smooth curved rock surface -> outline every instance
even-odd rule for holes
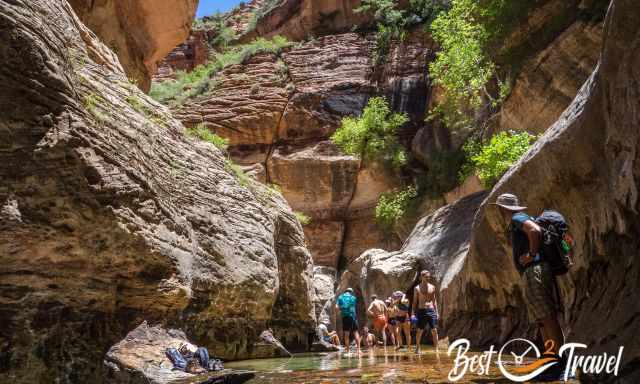
[[[3,256],[0,283],[0,381],[19,383],[48,382],[102,382],[104,373],[100,363],[107,348],[144,320],[181,327],[197,343],[208,347],[212,355],[228,358],[250,357],[256,353],[254,345],[260,332],[270,326],[294,346],[304,346],[315,325],[311,257],[304,245],[303,230],[283,198],[254,182],[242,187],[233,172],[226,168],[224,155],[211,145],[187,137],[183,125],[129,82],[115,55],[83,25],[65,0],[17,0],[0,6],[1,67],[0,122],[0,252]]]
[[[108,46],[117,54],[129,78],[137,80],[141,89],[149,91],[151,77],[156,71],[156,64],[160,61],[179,44],[185,41],[189,35],[198,4],[198,0],[69,0],[70,3],[81,20]]]
[[[640,56],[636,48],[640,43],[640,30],[637,20],[640,4],[629,0],[612,0],[606,20],[599,66],[582,88],[572,103],[554,125],[550,127],[531,149],[499,182],[483,204],[474,222],[471,246],[463,267],[443,292],[447,305],[445,315],[449,319],[449,336],[469,338],[476,345],[502,341],[511,334],[524,335],[530,328],[523,303],[519,277],[512,265],[496,210],[486,204],[505,191],[517,193],[528,206],[530,213],[536,214],[544,208],[555,208],[565,215],[576,240],[575,265],[570,274],[559,280],[565,307],[564,316],[568,340],[588,344],[590,353],[615,352],[623,345],[625,355],[621,368],[621,382],[636,382],[639,376],[640,346],[636,336],[639,325],[640,302],[637,289],[640,276],[640,265],[637,261],[639,228],[638,223],[640,175],[639,160],[640,137],[638,133],[640,96]]]

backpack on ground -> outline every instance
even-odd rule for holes
[[[566,274],[574,263],[572,259],[573,253],[574,241],[568,232],[569,228],[564,218],[559,212],[551,210],[546,210],[534,220],[542,229],[541,249],[543,257],[550,265],[554,276]]]

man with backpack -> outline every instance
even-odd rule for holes
[[[360,355],[360,337],[358,331],[358,326],[356,318],[356,307],[357,299],[353,293],[353,288],[347,288],[344,293],[339,296],[336,302],[336,312],[340,312],[342,319],[343,339],[346,352],[349,352],[350,338],[350,333],[353,333],[356,343],[356,352]]]
[[[559,359],[558,352],[564,341],[563,333],[558,320],[559,296],[555,279],[556,275],[566,273],[569,264],[564,262],[566,248],[558,249],[564,242],[567,226],[562,215],[554,211],[546,211],[536,219],[525,213],[526,207],[520,205],[517,196],[506,193],[499,196],[494,204],[498,206],[503,220],[510,223],[508,229],[508,235],[512,248],[514,265],[524,280],[525,290],[525,299],[528,303],[530,313],[540,328],[545,345],[544,351],[552,351],[555,357]],[[561,362],[542,373],[551,379],[555,379],[564,373],[564,364]]]

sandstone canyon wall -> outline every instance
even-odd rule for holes
[[[461,270],[452,281],[442,287],[444,316],[450,336],[470,338],[476,345],[502,342],[512,335],[524,335],[530,326],[526,319],[520,280],[511,263],[505,243],[503,226],[500,222],[495,209],[488,205],[498,194],[509,191],[518,194],[534,214],[545,208],[554,208],[564,213],[577,243],[576,264],[570,274],[559,279],[564,305],[564,318],[568,340],[588,344],[590,353],[615,352],[621,346],[625,347],[620,381],[630,383],[638,381],[640,350],[637,335],[640,309],[637,289],[640,284],[640,269],[637,260],[639,244],[638,189],[640,185],[639,138],[638,134],[640,95],[640,56],[637,48],[640,43],[640,30],[637,23],[640,7],[637,2],[628,0],[613,0],[605,24],[599,66],[583,86],[571,104],[525,156],[502,178],[482,205],[474,222],[470,248]]]
[[[209,347],[212,355],[229,358],[254,356],[254,343],[263,328],[269,326],[290,345],[304,347],[308,330],[314,327],[311,256],[305,246],[302,228],[283,199],[257,183],[240,184],[216,147],[186,137],[184,127],[162,106],[147,97],[128,80],[115,54],[84,25],[66,0],[5,1],[0,9],[0,83],[4,84],[0,93],[0,250],[0,381],[19,383],[50,382],[104,382],[102,360],[109,347],[144,320],[184,329],[193,341]]]
[[[84,24],[88,26],[100,39],[116,53],[129,78],[137,80],[140,87],[145,91],[149,90],[151,77],[156,71],[156,63],[161,60],[177,45],[185,41],[189,34],[198,4],[198,0],[126,0],[122,1],[110,0],[70,0],[71,5]]]

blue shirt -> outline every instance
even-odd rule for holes
[[[523,230],[524,223],[529,220],[535,220],[530,216],[523,212],[517,212],[512,217],[509,229],[511,236],[511,241],[514,265],[520,274],[524,273],[525,268],[520,264],[519,257],[529,252],[529,242],[527,234]]]
[[[356,319],[356,304],[357,300],[356,297],[349,292],[346,292],[339,296],[337,300],[337,304],[340,309],[341,315],[344,317],[348,316]]]

